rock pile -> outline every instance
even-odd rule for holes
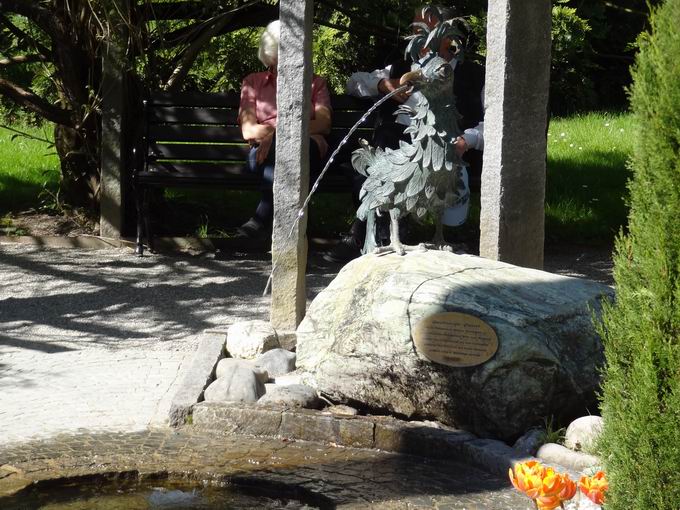
[[[315,389],[300,383],[300,377],[292,373],[295,369],[296,361],[296,354],[279,346],[277,334],[269,324],[263,321],[249,321],[233,324],[227,334],[226,349],[231,357],[220,360],[215,369],[215,380],[204,390],[204,401],[209,402],[232,402],[255,403],[267,406],[280,406],[286,408],[296,408],[317,409],[320,405],[320,400]]]

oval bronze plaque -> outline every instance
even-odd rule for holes
[[[498,348],[498,339],[494,330],[485,322],[473,315],[455,312],[446,312],[429,316],[421,320],[416,326],[413,334],[414,342],[418,351],[429,360],[437,363],[455,367],[466,367],[478,365],[487,361],[494,355]]]

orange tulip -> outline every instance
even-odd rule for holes
[[[605,499],[605,494],[608,488],[608,482],[603,471],[599,471],[591,477],[582,476],[578,484],[581,491],[583,493],[595,504],[602,505]]]
[[[576,485],[568,476],[555,472],[553,468],[542,466],[538,461],[528,461],[524,463],[519,463],[509,470],[509,477],[514,487],[518,490],[525,493],[528,497],[534,500],[538,510],[553,510],[561,506],[562,502],[572,498],[576,491]]]
[[[564,483],[563,488],[559,495],[558,495],[561,501],[566,501],[572,499],[576,493],[576,485],[572,479],[567,475],[562,475]]]
[[[531,460],[523,463],[519,463],[515,464],[514,469],[509,469],[509,477],[514,487],[518,490],[525,493],[529,497],[534,500],[540,494],[545,468],[539,462]]]
[[[552,468],[547,468],[542,487],[541,494],[536,500],[537,505],[540,510],[552,510],[561,506],[563,502],[569,500],[575,495],[576,489],[575,483],[570,479],[568,475],[555,473]]]

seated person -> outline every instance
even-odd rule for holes
[[[465,132],[455,142],[456,151],[472,166],[473,181],[477,182],[481,172],[481,153],[484,144],[483,133],[483,119],[484,69],[474,62],[458,59],[460,52],[455,52],[446,38],[439,49],[439,55],[448,61],[454,70],[454,86],[452,92],[456,100],[456,107],[462,116],[458,123]],[[415,105],[418,92],[412,93],[402,91],[383,104],[378,116],[371,146],[398,149],[399,140],[411,140],[404,132],[411,120],[407,114],[393,115],[400,104]],[[411,63],[402,58],[384,68],[369,72],[358,72],[351,75],[347,84],[347,93],[354,96],[378,98],[399,88],[399,80],[404,73],[410,70]],[[366,223],[355,219],[348,235],[332,250],[322,257],[329,262],[345,262],[359,256],[364,242]],[[451,17],[450,10],[427,7],[416,9],[413,23],[425,23],[430,30],[440,22]],[[469,203],[465,202],[445,211],[444,224],[454,226],[460,225],[466,220]],[[352,178],[353,197],[356,207],[360,206],[358,196],[365,177],[354,171]],[[462,178],[467,181],[467,171]]]
[[[251,146],[248,158],[248,169],[262,177],[262,195],[254,215],[238,229],[238,236],[256,238],[265,235],[271,227],[273,212],[273,199],[272,188],[274,176],[275,154],[275,139],[277,116],[277,107],[276,103],[278,51],[280,28],[280,22],[276,20],[267,25],[261,37],[258,58],[267,67],[266,71],[253,73],[245,77],[242,84],[239,114],[239,121],[243,137]],[[324,136],[330,134],[331,124],[330,95],[324,78],[314,75],[311,88],[310,155],[310,167],[312,177],[320,172],[322,162],[328,150],[328,144]]]

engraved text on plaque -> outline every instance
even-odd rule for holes
[[[456,367],[467,367],[481,364],[489,360],[496,353],[498,346],[498,339],[494,330],[485,322],[473,315],[455,312],[446,312],[429,316],[423,319],[417,324],[413,334],[415,344],[418,352],[433,362]]]

